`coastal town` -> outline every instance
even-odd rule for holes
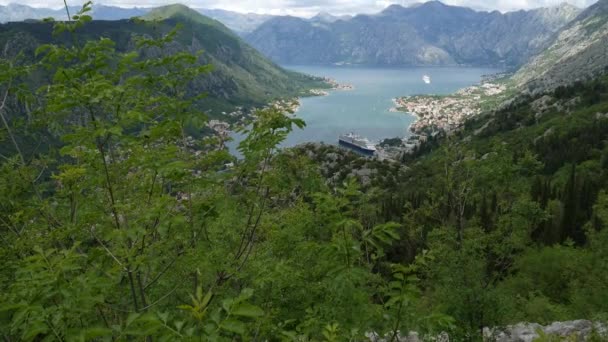
[[[482,103],[485,99],[502,94],[507,90],[507,86],[496,83],[484,83],[480,85],[468,87],[460,90],[452,95],[446,96],[410,96],[394,99],[395,106],[392,111],[406,112],[417,116],[417,121],[410,128],[412,133],[420,135],[429,135],[436,131],[443,131],[447,133],[459,128],[468,119],[481,113],[482,109]]]
[[[405,138],[401,139],[396,138],[384,140],[377,145],[376,157],[380,159],[393,160],[400,160],[404,155],[413,153],[424,143],[442,133],[449,134],[462,127],[465,121],[481,113],[487,101],[491,99],[495,101],[507,95],[508,86],[495,82],[497,77],[488,77],[479,85],[464,88],[451,95],[444,96],[436,95],[420,95],[397,98],[393,100],[395,107],[391,108],[390,112],[404,112],[416,116],[416,121],[408,128],[412,134]]]

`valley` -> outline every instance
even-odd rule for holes
[[[0,340],[7,342],[203,341],[368,342],[608,342],[608,0],[564,3],[491,1],[463,1],[457,6],[437,1],[423,3],[372,1],[200,0],[158,7],[154,0],[141,0],[137,6],[118,0],[109,5],[49,0],[47,9],[35,0],[0,6],[0,71],[0,313]],[[346,134],[353,131],[374,141]]]

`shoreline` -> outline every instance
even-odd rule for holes
[[[325,89],[309,89],[309,93],[311,97],[320,96],[329,96],[332,91],[351,91],[355,90],[354,85],[348,84],[340,84],[337,80],[328,77],[324,77],[323,80],[329,87]]]
[[[394,106],[389,109],[389,112],[394,113],[402,113],[407,114],[413,116],[415,120],[407,127],[406,131],[410,132],[412,134],[416,133],[411,130],[412,126],[422,118],[421,116],[414,112],[400,110],[399,104],[398,103],[398,99],[400,98],[394,98],[390,100],[393,102]]]

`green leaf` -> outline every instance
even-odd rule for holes
[[[34,340],[37,336],[41,334],[45,334],[49,332],[49,329],[46,324],[44,324],[41,322],[35,322],[32,324],[28,325],[27,329],[22,337],[23,342],[24,341],[30,341]]]
[[[140,314],[138,313],[130,313],[128,317],[126,323],[127,328],[129,326],[136,320],[140,317]]]
[[[159,313],[157,314],[159,318],[160,318],[163,323],[167,323],[169,317],[169,313]]]
[[[226,331],[227,331],[241,335],[245,335],[246,327],[244,323],[233,319],[228,319],[221,323],[221,328]]]
[[[206,308],[211,300],[213,295],[213,293],[210,289],[206,294],[201,303],[200,304],[202,308]]]
[[[264,315],[264,311],[260,308],[251,304],[246,303],[242,303],[237,305],[237,307],[233,309],[231,313],[238,316],[241,316],[253,318],[260,317]]]
[[[89,328],[85,330],[84,334],[85,340],[91,340],[100,337],[107,336],[111,336],[112,334],[112,330],[107,328],[99,327],[95,327],[93,328]]]

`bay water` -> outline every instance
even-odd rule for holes
[[[497,69],[468,67],[426,67],[390,68],[351,66],[283,66],[288,69],[316,76],[333,78],[340,84],[352,85],[355,90],[332,90],[328,96],[304,98],[300,100],[301,106],[296,115],[307,123],[303,130],[296,129],[281,146],[289,147],[308,142],[322,142],[330,144],[337,144],[339,135],[352,132],[374,141],[380,141],[387,138],[406,137],[410,135],[409,127],[415,120],[415,116],[401,112],[391,112],[390,109],[394,106],[392,99],[403,96],[414,95],[443,95],[452,93],[462,88],[479,83],[483,75],[492,74],[502,71]],[[424,75],[430,76],[432,83],[426,84],[423,80]],[[240,137],[236,137],[231,147],[235,147]]]

